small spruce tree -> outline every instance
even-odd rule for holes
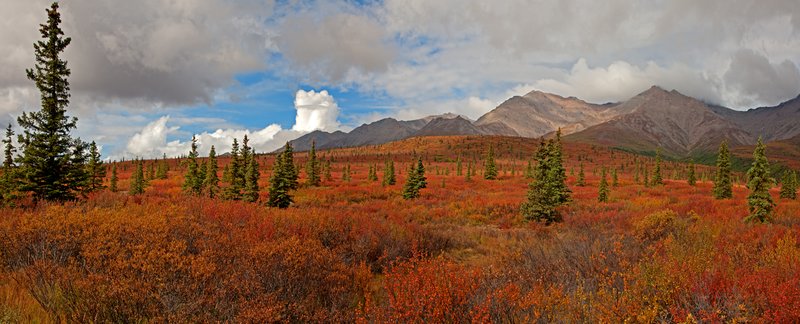
[[[696,171],[695,164],[693,160],[690,160],[690,165],[689,163],[687,174],[688,172],[687,179],[687,183],[691,186],[695,186],[696,184]]]
[[[607,202],[609,198],[609,188],[608,183],[606,177],[606,170],[607,169],[603,168],[601,174],[601,180],[598,189],[598,202]]]
[[[773,209],[775,205],[769,192],[773,182],[773,180],[770,175],[769,165],[765,153],[766,148],[760,137],[755,148],[753,155],[754,160],[747,174],[749,180],[747,186],[751,191],[747,198],[749,207],[750,214],[745,218],[745,222],[768,222],[771,218]]]
[[[308,154],[308,160],[306,164],[307,184],[314,187],[320,186],[321,182],[321,178],[320,165],[318,158],[317,160],[315,145],[315,141],[312,141],[310,150]]]
[[[183,191],[189,194],[196,195],[201,194],[202,184],[202,180],[199,175],[199,166],[197,162],[198,153],[197,152],[197,140],[195,136],[192,137],[191,147],[188,158],[185,163],[187,163],[187,171],[185,175],[184,182],[182,187]]]
[[[584,163],[580,162],[579,167],[578,178],[576,182],[576,186],[582,187],[585,186],[585,176],[583,164]]]
[[[488,180],[493,180],[497,179],[498,173],[496,164],[494,154],[493,146],[490,146],[487,155],[485,163],[485,167],[483,177]]]
[[[103,182],[106,175],[106,168],[103,161],[100,159],[100,154],[94,141],[90,145],[88,162],[86,166],[86,171],[88,175],[87,183],[85,187],[85,192],[92,192],[100,190],[104,188]]]
[[[283,151],[277,156],[270,179],[269,194],[267,205],[271,207],[283,208],[287,208],[294,202],[290,192],[297,189],[298,185],[297,180],[297,173],[294,166],[293,155],[293,151],[291,145],[287,142]]]
[[[653,175],[651,180],[650,183],[652,186],[659,186],[664,184],[661,172],[661,153],[660,148],[656,150],[655,166],[653,171]]]
[[[797,199],[797,177],[795,172],[791,170],[786,170],[784,174],[782,181],[780,193],[780,198],[785,199]]]
[[[618,185],[618,178],[617,169],[615,168],[613,169],[612,170],[612,187],[617,187]]]
[[[142,159],[138,159],[134,161],[135,167],[132,178],[130,184],[129,195],[138,195],[144,193],[145,185],[144,175],[143,168],[143,163]]]
[[[716,175],[714,182],[713,194],[716,199],[724,199],[733,197],[732,190],[732,183],[731,168],[730,153],[728,149],[727,142],[723,141],[720,145],[717,158],[716,165],[717,166]]]
[[[260,179],[259,165],[255,157],[255,153],[252,152],[246,156],[248,156],[247,166],[245,174],[245,184],[243,196],[243,199],[248,202],[257,202],[259,198],[260,193],[260,189],[258,183],[259,177]]]
[[[406,182],[404,186],[402,194],[404,199],[413,199],[419,197],[421,189],[425,188],[427,185],[424,167],[421,156],[420,158],[419,156],[416,165],[413,162],[409,171]]]
[[[227,183],[227,185],[223,190],[222,198],[229,200],[239,200],[242,198],[243,180],[242,182],[243,176],[241,176],[244,171],[241,163],[241,159],[238,140],[234,137],[230,155],[230,161],[226,167],[227,172],[223,172],[223,181]]]
[[[393,160],[389,160],[385,162],[385,165],[382,184],[384,186],[390,186],[395,184],[396,182],[396,178],[394,164]]]
[[[111,177],[109,183],[109,191],[114,192],[118,191],[118,182],[117,165],[115,162],[111,167]]]
[[[206,168],[205,177],[203,180],[203,186],[202,186],[206,196],[210,198],[214,198],[218,196],[220,191],[219,185],[218,168],[218,164],[216,154],[215,146],[213,144],[210,149],[208,159],[206,164]]]

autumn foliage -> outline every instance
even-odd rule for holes
[[[79,322],[423,322],[427,323],[498,322],[724,322],[798,322],[800,314],[800,200],[778,199],[779,187],[769,190],[777,203],[770,224],[752,224],[741,221],[749,214],[743,173],[732,173],[733,198],[716,200],[713,195],[713,166],[695,165],[696,186],[687,185],[688,163],[664,159],[659,162],[664,186],[646,186],[635,179],[636,170],[655,170],[655,158],[565,141],[563,161],[572,202],[558,208],[564,222],[548,225],[525,221],[519,211],[531,180],[524,177],[527,164],[539,146],[539,140],[491,137],[427,137],[376,146],[315,152],[320,161],[330,161],[332,176],[321,179],[320,186],[298,186],[289,209],[271,208],[264,204],[187,195],[181,189],[187,164],[175,159],[166,161],[169,171],[166,179],[149,179],[143,194],[133,195],[105,190],[91,194],[86,201],[64,204],[26,204],[0,209],[0,322],[64,321]],[[429,185],[413,200],[402,199],[402,185],[421,158]],[[470,180],[456,172],[458,164],[480,166],[492,146],[498,180],[484,180],[480,167]],[[261,188],[266,188],[275,163],[275,155],[258,155]],[[128,188],[136,167],[131,161],[115,163],[120,188]],[[368,180],[372,167],[381,175],[386,165],[396,165],[397,185]],[[618,186],[609,186],[607,201],[598,202],[598,188],[604,171],[618,174]],[[586,186],[576,186],[579,165],[583,165]],[[305,152],[294,153],[298,166],[308,161]],[[349,164],[351,181],[340,180]],[[229,158],[219,157],[220,168],[230,163]],[[268,201],[268,192],[262,192],[259,201]]]

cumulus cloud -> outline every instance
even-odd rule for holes
[[[346,13],[339,13],[317,18],[309,14],[304,14],[288,17],[280,27],[280,35],[276,41],[283,56],[293,63],[292,69],[301,69],[309,80],[340,82],[350,73],[366,73],[381,72],[386,70],[394,55],[392,46],[386,39],[388,35],[378,23],[368,17]]]
[[[339,109],[333,97],[325,89],[319,92],[298,90],[295,97],[296,123],[291,129],[283,129],[279,124],[270,124],[262,129],[254,130],[232,128],[218,129],[212,132],[203,132],[195,135],[199,146],[198,151],[200,155],[207,155],[212,145],[219,154],[230,151],[234,137],[240,141],[246,134],[249,139],[249,145],[259,152],[270,152],[279,148],[287,142],[314,130],[334,131],[341,126],[337,120]],[[173,119],[169,116],[163,116],[148,124],[128,140],[126,152],[119,155],[126,156],[130,155],[149,158],[161,156],[165,154],[170,157],[184,155],[189,151],[191,143],[188,138],[169,141],[170,135],[176,137],[181,135],[179,126],[169,126],[170,121],[186,123],[185,119]]]
[[[339,113],[339,109],[333,97],[325,89],[319,92],[311,91],[298,90],[295,97],[294,104],[297,111],[295,126],[291,129],[302,132],[310,132],[316,130],[332,131],[338,129],[340,125],[337,119]]]
[[[675,89],[687,95],[700,99],[712,102],[719,101],[713,81],[699,72],[684,65],[676,65],[664,67],[651,62],[642,67],[636,66],[623,61],[614,62],[607,67],[590,68],[584,58],[577,61],[569,72],[559,80],[551,79],[546,79],[535,82],[533,88],[566,96],[574,96],[590,102],[600,103],[611,102],[628,99],[645,90],[652,85],[658,85],[667,89]]]
[[[775,64],[771,63],[765,56],[751,50],[740,50],[733,56],[728,70],[724,76],[726,86],[733,92],[731,100],[740,105],[748,106],[757,103],[764,103],[775,105],[788,98],[796,96],[800,91],[800,71],[794,63],[788,60]]]

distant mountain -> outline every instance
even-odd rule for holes
[[[714,151],[723,139],[727,139],[730,146],[746,145],[755,142],[754,136],[743,130],[739,126],[715,112],[706,104],[693,98],[683,95],[676,91],[667,91],[655,86],[627,101],[612,107],[619,114],[609,121],[595,125],[567,137],[571,139],[630,149],[640,151],[651,151],[660,146],[666,154],[683,156],[703,152]]]
[[[515,134],[498,133],[495,135],[516,135],[526,137],[539,137],[555,131],[560,127],[564,134],[573,133],[594,125],[607,121],[619,114],[614,104],[601,105],[591,104],[575,98],[565,98],[557,95],[545,93],[538,91],[533,91],[523,96],[515,96],[507,100],[496,108],[479,118],[475,124],[479,126],[504,125],[513,130]]]
[[[348,133],[314,131],[291,142],[297,151],[308,150],[313,139],[319,149],[380,144],[417,136],[478,135],[495,135],[529,137],[539,137],[551,134],[560,128],[566,139],[592,143],[638,151],[653,151],[660,147],[667,155],[684,156],[714,152],[722,140],[727,140],[732,147],[753,144],[760,135],[767,141],[776,141],[794,138],[800,135],[800,96],[774,107],[765,107],[742,111],[707,104],[673,90],[669,91],[655,86],[622,103],[592,104],[573,97],[568,98],[538,91],[510,98],[475,121],[456,114],[447,114],[406,121],[387,118],[357,127]]]

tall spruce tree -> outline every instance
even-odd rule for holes
[[[656,150],[655,166],[653,171],[653,175],[650,183],[651,183],[652,186],[659,186],[664,184],[661,172],[661,153],[660,148]]]
[[[484,173],[483,175],[485,179],[489,180],[493,180],[497,179],[498,173],[496,164],[494,154],[493,146],[490,146],[486,157]]]
[[[216,154],[215,146],[213,145],[211,146],[206,166],[205,177],[203,180],[203,184],[202,186],[206,196],[210,198],[214,198],[218,196],[220,190],[219,185],[218,168],[218,164]]]
[[[747,186],[751,191],[747,198],[749,207],[750,214],[745,218],[745,222],[768,222],[771,218],[773,209],[775,205],[769,192],[769,190],[773,184],[773,180],[770,175],[769,165],[765,153],[766,147],[760,137],[755,148],[753,155],[754,160],[747,174],[749,180]]]
[[[420,189],[426,188],[427,184],[425,174],[424,166],[421,157],[418,157],[416,164],[412,163],[407,178],[406,182],[403,189],[402,195],[404,199],[412,199],[416,198],[420,196]]]
[[[259,165],[255,157],[255,153],[251,152],[248,156],[249,161],[245,164],[247,165],[245,175],[245,183],[243,195],[243,199],[248,202],[256,202],[259,200],[260,192],[260,188],[258,183],[259,177],[260,179]]]
[[[238,140],[234,137],[230,155],[230,161],[227,167],[227,171],[223,175],[223,181],[228,184],[223,191],[223,198],[230,200],[240,200],[242,196],[243,183],[241,174],[243,173],[240,153]]]
[[[138,195],[144,193],[145,185],[144,175],[143,168],[143,159],[137,159],[134,161],[135,167],[132,178],[130,184],[129,195]]]
[[[186,161],[187,165],[187,170],[182,188],[184,192],[194,195],[200,195],[202,191],[202,187],[203,179],[200,178],[199,166],[197,162],[198,153],[197,150],[197,140],[195,136],[192,137],[190,152]]]
[[[696,176],[696,169],[695,164],[693,160],[690,160],[690,163],[688,167],[687,183],[691,186],[695,186],[697,181]]]
[[[321,180],[320,163],[316,155],[315,143],[312,139],[311,148],[308,154],[308,159],[306,164],[307,184],[314,187],[320,186]]]
[[[104,188],[103,182],[106,175],[106,167],[100,157],[100,154],[94,141],[92,141],[90,145],[88,162],[86,166],[86,172],[89,174],[85,188],[85,192],[93,192]]]
[[[730,157],[730,153],[728,149],[727,141],[723,141],[720,145],[717,158],[716,167],[717,167],[713,190],[714,197],[718,199],[733,198],[732,189],[731,164]]]
[[[785,199],[797,199],[797,177],[795,172],[791,170],[786,170],[782,179],[780,194],[780,198]]]
[[[606,170],[604,167],[602,170],[601,176],[601,180],[598,189],[598,202],[607,202],[609,198],[609,188],[608,183],[606,177]]]
[[[118,191],[118,180],[117,167],[117,163],[113,163],[111,167],[111,175],[109,183],[109,191],[114,192]]]
[[[289,207],[293,201],[290,191],[297,189],[298,185],[297,180],[297,174],[294,166],[292,146],[287,142],[283,151],[277,156],[270,179],[269,196],[267,203],[269,207],[285,208]]]
[[[26,71],[28,79],[34,82],[41,95],[41,110],[23,114],[16,119],[23,132],[18,138],[22,155],[18,158],[18,191],[31,193],[35,200],[63,201],[76,199],[78,193],[83,192],[88,176],[85,167],[87,156],[86,152],[87,144],[79,139],[70,137],[70,131],[76,127],[77,118],[68,116],[66,110],[69,104],[70,90],[68,79],[71,73],[66,61],[60,57],[71,41],[60,28],[61,20],[58,3],[54,2],[47,11],[48,19],[46,23],[40,25],[40,32],[42,39],[34,43],[35,67]]]
[[[7,202],[16,197],[17,182],[16,167],[14,161],[14,157],[16,150],[13,144],[13,140],[14,132],[10,123],[6,130],[5,138],[3,139],[4,149],[3,174],[0,183],[0,192],[1,198]]]
[[[523,216],[527,220],[539,221],[548,224],[562,221],[562,217],[556,208],[570,201],[570,190],[566,187],[565,180],[565,172],[561,155],[560,130],[555,139],[551,139],[547,143],[542,142],[536,154],[537,164],[535,171],[535,180],[529,184],[529,188],[526,201],[521,205],[520,210]]]

